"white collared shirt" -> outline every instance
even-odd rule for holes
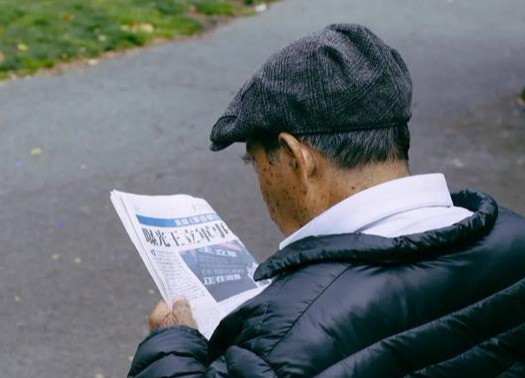
[[[393,237],[423,232],[452,225],[472,215],[472,212],[464,208],[454,206],[443,174],[426,174],[406,177],[386,182],[357,193],[336,204],[315,218],[281,242],[278,248],[282,249],[293,242],[309,236],[315,236],[350,233],[361,233],[386,237]]]

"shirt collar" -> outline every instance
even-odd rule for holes
[[[406,177],[386,182],[357,193],[345,199],[328,209],[282,241],[279,246],[280,250],[299,239],[312,236],[349,233],[363,231],[368,225],[395,214],[424,207],[452,207],[453,203],[443,174],[426,174]]]

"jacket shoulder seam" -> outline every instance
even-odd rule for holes
[[[260,321],[257,325],[256,329],[256,333],[255,337],[257,337],[260,335],[260,331],[265,320],[268,312],[271,301],[269,300],[268,299],[265,305],[264,311]],[[282,288],[285,284],[290,278],[290,276],[286,276],[284,279],[280,284],[279,290],[283,289]],[[258,342],[261,340],[257,339],[257,341],[254,346],[254,349],[257,349]]]

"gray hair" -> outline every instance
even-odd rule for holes
[[[410,145],[410,133],[407,125],[399,125],[401,126],[376,129],[339,132],[333,133],[320,133],[295,135],[301,142],[307,144],[337,165],[338,167],[348,169],[358,168],[367,164],[389,161],[395,161],[399,160],[408,162],[408,153]],[[254,138],[261,145],[269,155],[280,147],[277,135],[260,135]]]

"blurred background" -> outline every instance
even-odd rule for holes
[[[69,377],[96,378],[125,377],[138,342],[147,334],[145,323],[148,312],[160,296],[108,200],[112,189],[148,194],[188,193],[206,198],[260,260],[273,253],[282,237],[267,215],[252,169],[241,162],[242,144],[216,154],[208,150],[210,128],[246,78],[274,51],[294,39],[335,22],[354,22],[366,25],[403,55],[412,73],[414,86],[411,163],[413,173],[444,172],[452,190],[468,187],[490,193],[501,204],[525,215],[525,105],[520,95],[525,85],[525,8],[520,0],[491,1],[487,0],[286,0],[269,3],[229,0],[0,0],[0,331],[0,377]]]

